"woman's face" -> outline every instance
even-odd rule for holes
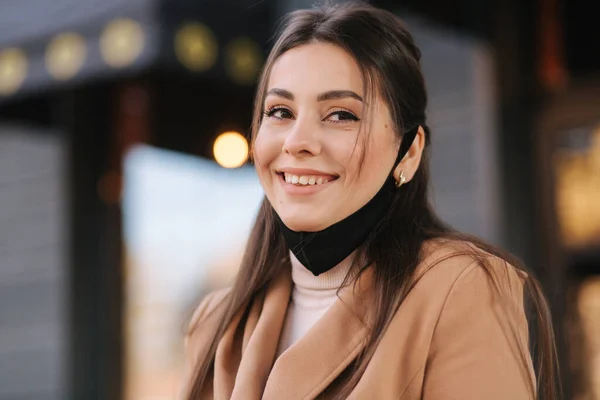
[[[254,155],[257,172],[266,196],[286,226],[295,231],[320,231],[352,214],[368,202],[382,186],[393,168],[400,142],[394,130],[388,108],[376,93],[368,107],[363,108],[367,99],[363,89],[363,80],[358,64],[346,51],[334,45],[323,43],[311,43],[294,48],[281,55],[275,62],[268,80],[263,119],[254,143]]]

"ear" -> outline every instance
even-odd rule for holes
[[[425,133],[422,127],[419,126],[417,133],[408,151],[393,171],[394,180],[399,181],[401,172],[403,171],[406,178],[406,182],[409,182],[414,176],[420,164],[420,163],[425,145]]]

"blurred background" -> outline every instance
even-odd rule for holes
[[[33,399],[163,400],[176,398],[182,364],[182,338],[189,315],[206,292],[230,284],[263,193],[252,167],[246,164],[247,142],[256,78],[271,44],[276,24],[287,11],[310,7],[314,0],[23,0],[0,2],[0,399]],[[404,17],[423,53],[422,63],[430,98],[428,116],[433,138],[433,200],[439,213],[455,227],[483,237],[514,252],[538,274],[549,297],[557,331],[566,399],[600,400],[600,51],[592,0],[405,0],[371,2]]]

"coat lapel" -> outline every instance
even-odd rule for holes
[[[239,313],[234,319],[225,332],[218,345],[215,356],[213,382],[214,380],[213,390],[215,400],[224,400],[230,398],[235,384],[239,364],[241,360],[240,341],[239,327],[243,314]]]
[[[292,283],[290,271],[286,270],[270,285],[265,294],[255,299],[249,310],[238,314],[219,343],[215,357],[214,387],[214,399],[222,400],[295,399],[313,399],[332,383],[356,357],[365,345],[367,330],[363,321],[368,309],[370,291],[365,289],[370,285],[370,271],[365,272],[356,284],[342,289],[339,298],[316,324],[297,342],[288,349],[275,361],[276,353],[290,297]]]
[[[245,336],[247,344],[244,349],[231,400],[246,399],[261,399],[264,388],[275,359],[279,336],[283,326],[291,291],[291,279],[289,271],[280,274],[266,293],[262,307],[253,307],[248,318],[248,322],[257,321],[247,326]],[[259,315],[258,319],[254,315]]]
[[[364,347],[367,334],[367,330],[364,321],[369,302],[370,271],[366,271],[355,286],[345,287],[340,293],[340,297],[323,316],[303,337],[284,352],[277,360],[268,378],[264,392],[263,399],[310,399],[314,398],[333,382],[338,375],[352,362]]]
[[[214,399],[223,400],[249,400],[260,399],[275,357],[278,342],[291,292],[291,277],[289,271],[284,271],[277,277],[267,289],[266,293],[255,298],[249,310],[245,309],[240,312],[232,322],[220,341],[215,355],[214,392]]]

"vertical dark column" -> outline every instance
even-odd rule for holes
[[[538,202],[537,217],[537,233],[540,241],[539,258],[540,271],[538,273],[549,301],[553,317],[563,384],[564,399],[570,399],[572,392],[572,369],[569,364],[572,357],[568,352],[570,347],[567,341],[569,338],[565,329],[569,319],[567,303],[568,289],[567,258],[565,257],[564,248],[560,238],[560,228],[556,214],[555,169],[552,157],[556,149],[556,131],[548,125],[548,117],[544,120],[539,121],[536,127],[536,155],[537,173],[536,190]],[[560,110],[555,110],[556,114],[560,114]],[[575,306],[571,305],[571,309]]]
[[[117,400],[122,397],[122,298],[121,216],[118,203],[107,201],[106,190],[110,183],[105,174],[109,168],[111,143],[111,111],[108,93],[105,89],[81,89],[64,96],[61,113],[68,132],[68,147],[69,213],[70,297],[69,301],[71,322],[70,333],[70,399]]]
[[[537,235],[539,239],[538,254],[538,264],[544,268],[540,273],[550,304],[555,326],[558,353],[562,376],[564,399],[570,399],[574,393],[573,369],[569,364],[575,358],[568,352],[576,347],[569,345],[568,340],[573,337],[567,330],[567,323],[573,320],[569,314],[569,309],[573,309],[572,300],[569,296],[568,264],[563,245],[561,242],[556,203],[554,155],[558,141],[556,135],[556,126],[548,126],[547,105],[557,91],[565,88],[568,82],[568,75],[565,64],[563,40],[565,39],[561,24],[562,0],[538,0],[536,4],[537,8],[537,32],[536,41],[538,45],[536,69],[539,83],[545,91],[544,102],[540,105],[536,121],[534,134],[536,170]],[[558,112],[565,112],[564,108]]]
[[[537,246],[535,235],[534,160],[533,128],[537,89],[535,71],[535,6],[531,0],[496,0],[492,41],[496,54],[497,82],[499,102],[499,147],[501,163],[504,212],[504,242],[508,248],[535,269],[537,262],[535,254]]]
[[[534,272],[540,280],[549,301],[554,322],[560,361],[562,366],[565,398],[569,398],[569,384],[566,373],[568,360],[564,333],[565,311],[565,281],[561,278],[565,265],[556,257],[550,263],[548,255],[557,247],[546,230],[556,228],[556,224],[547,218],[556,218],[543,211],[552,205],[547,196],[552,195],[542,185],[549,173],[550,155],[546,141],[551,139],[538,137],[537,121],[543,94],[542,81],[539,76],[540,40],[539,31],[542,2],[531,0],[495,0],[494,5],[492,43],[496,53],[499,103],[500,142],[499,146],[502,176],[503,198],[504,241],[509,250],[521,258]]]

